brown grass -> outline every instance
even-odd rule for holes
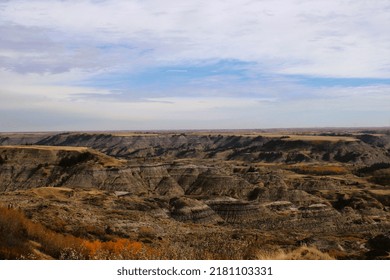
[[[74,151],[85,152],[90,148],[85,147],[65,146],[53,146],[33,145],[15,145],[13,146],[1,146],[0,149],[35,149],[40,150],[59,151]]]
[[[343,175],[348,173],[349,172],[346,168],[342,166],[328,165],[294,165],[296,166],[287,167],[287,169],[300,174],[305,174],[322,176],[327,175]]]
[[[139,136],[146,137],[157,137],[163,135],[160,133],[155,133],[137,132],[117,132],[113,133],[110,133],[110,135],[120,137],[135,137]]]
[[[330,142],[345,141],[350,142],[357,141],[356,137],[350,136],[316,135],[313,133],[308,132],[303,134],[295,134],[288,131],[268,132],[263,132],[243,130],[222,131],[219,130],[215,131],[191,131],[175,132],[171,131],[161,132],[119,132],[109,133],[113,136],[128,137],[135,137],[139,136],[146,137],[156,137],[164,135],[181,135],[179,134],[202,136],[215,136],[219,135],[228,136],[235,136],[252,137],[254,138],[260,136],[272,138],[279,138],[283,137],[284,140],[289,141],[301,140],[306,141],[319,141]]]
[[[307,135],[298,135],[290,134],[286,136],[290,137],[283,140],[290,141],[301,140],[306,141],[335,142],[342,141],[349,142],[353,142],[357,141],[357,139],[353,137],[341,136],[327,136]],[[279,136],[282,137],[282,135]]]
[[[330,255],[321,251],[314,247],[300,246],[302,247],[297,248],[293,250],[287,251],[281,249],[272,251],[259,251],[256,255],[258,259],[263,260],[335,260]]]
[[[371,189],[373,190],[369,190],[369,192],[374,194],[377,195],[383,195],[390,196],[390,189],[376,189],[378,190]]]
[[[34,151],[35,150],[47,151],[56,152],[62,151],[69,152],[79,152],[79,154],[73,154],[66,158],[62,158],[59,164],[70,165],[90,160],[95,160],[105,167],[121,167],[127,161],[123,160],[120,160],[93,149],[85,147],[65,146],[55,146],[33,145],[17,145],[13,146],[0,146],[0,150],[13,150],[18,149]]]
[[[62,187],[41,187],[39,188],[35,188],[31,190],[27,191],[34,194],[40,197],[48,199],[54,199],[62,201],[63,200],[68,201],[70,196],[75,192],[70,188]]]
[[[10,209],[0,206],[0,259],[38,259],[43,257],[58,259],[156,259],[160,252],[142,243],[126,239],[115,239],[108,241],[88,240],[70,235],[64,235],[50,230],[38,223],[33,222],[25,217],[20,210]]]
[[[276,247],[269,250],[262,250],[263,238],[259,239],[255,236],[246,236],[236,233],[230,236],[223,233],[214,232],[202,235],[193,234],[190,238],[184,237],[180,240],[165,240],[154,244],[154,233],[151,228],[142,228],[141,232],[144,239],[148,239],[149,244],[125,238],[113,238],[107,241],[93,240],[58,233],[47,228],[26,218],[20,210],[8,209],[0,206],[0,259],[75,259],[79,260],[88,259],[100,260],[115,259],[160,259],[164,260],[185,259],[199,259],[206,260],[211,259],[226,260],[255,259],[302,259],[319,260],[332,259],[329,255],[311,247],[301,247],[294,250],[286,251],[280,250]]]
[[[26,218],[19,211],[11,210],[1,207],[0,210],[0,259],[14,259],[19,257],[23,254],[28,253],[32,253],[27,243],[28,241],[28,234],[25,226],[26,222]]]

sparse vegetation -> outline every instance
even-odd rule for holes
[[[348,171],[345,167],[341,166],[330,166],[324,165],[320,166],[312,165],[294,165],[296,166],[288,167],[289,171],[290,170],[300,174],[305,174],[321,176],[328,175],[342,175],[348,173]]]
[[[363,167],[358,169],[356,173],[360,176],[364,176],[365,174],[374,172],[378,170],[390,168],[390,163],[385,162],[381,162],[379,163],[375,163],[369,166]]]
[[[56,259],[154,259],[158,257],[158,251],[147,246],[142,243],[121,238],[103,242],[98,240],[87,240],[70,235],[64,235],[48,229],[42,225],[26,218],[20,210],[11,209],[0,206],[0,259],[32,259],[41,258],[42,254],[48,257]],[[35,248],[38,243],[39,251]]]
[[[87,152],[85,152],[71,156],[62,158],[58,164],[60,166],[65,168],[70,167],[90,160],[93,159],[93,155],[91,153]]]
[[[385,234],[390,228],[389,218],[390,138],[384,133],[362,138],[358,132],[340,130],[322,131],[244,131],[197,131],[149,133],[144,132],[111,134],[91,133],[70,133],[33,136],[29,142],[43,145],[23,145],[26,138],[18,134],[6,143],[17,143],[17,146],[0,146],[0,203],[8,207],[0,207],[0,259],[237,259],[365,259],[378,257],[378,252],[367,252],[370,238]],[[72,148],[60,145],[77,145]]]
[[[217,233],[192,239],[187,242],[162,243],[155,247],[150,247],[144,243],[123,238],[119,238],[107,241],[93,240],[88,240],[70,235],[64,235],[48,229],[42,225],[26,218],[20,210],[8,209],[0,206],[0,233],[2,237],[0,241],[0,259],[40,259],[44,258],[63,259],[186,259],[302,259],[332,259],[329,255],[321,252],[314,248],[300,248],[287,252],[275,249],[271,251],[261,251],[260,243],[255,238],[241,239],[239,235],[226,243],[226,235]],[[142,236],[153,239],[154,232],[149,228],[142,228]]]
[[[370,176],[368,180],[371,182],[384,186],[390,186],[390,169],[385,169],[383,170],[379,170],[375,172]]]
[[[258,259],[263,260],[335,260],[327,253],[322,252],[314,247],[300,246],[302,247],[297,248],[293,250],[282,250],[282,249],[271,251],[259,251],[256,255]]]
[[[28,245],[27,219],[18,211],[0,207],[0,259],[13,259],[20,258],[24,254],[28,254],[32,252]]]

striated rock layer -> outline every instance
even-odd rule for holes
[[[171,216],[175,219],[182,222],[207,223],[214,223],[222,221],[221,217],[216,214],[208,205],[200,201],[193,199],[183,197],[181,198],[177,198],[171,199],[170,203],[171,211]]]
[[[313,244],[319,248],[332,252],[340,258],[385,258],[378,244],[387,244],[387,234],[390,229],[390,205],[389,176],[390,172],[389,137],[385,133],[372,135],[360,134],[328,140],[313,140],[312,136],[298,140],[292,136],[270,136],[226,135],[194,133],[136,133],[129,135],[93,133],[62,133],[64,134],[16,135],[0,136],[0,205],[22,209],[28,218],[38,221],[53,230],[90,239],[109,240],[122,237],[156,244],[174,242],[176,237],[186,241],[186,236],[193,236],[195,241],[201,234],[205,245],[211,235],[235,240],[244,243],[250,238],[270,237],[273,244],[283,244],[284,248],[298,244]]]

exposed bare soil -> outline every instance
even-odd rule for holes
[[[0,134],[0,206],[6,209],[19,209],[28,220],[38,223],[49,231],[62,236],[78,238],[76,244],[86,244],[89,250],[71,254],[63,247],[64,252],[45,249],[39,238],[27,229],[21,243],[0,242],[0,258],[117,258],[208,259],[302,258],[327,259],[388,259],[390,250],[390,132],[383,130],[243,131],[119,132]],[[145,246],[148,253],[142,255],[109,253],[98,254],[91,247],[114,248],[113,242],[121,242],[124,249],[124,240]],[[9,253],[15,244],[20,244],[14,255]]]

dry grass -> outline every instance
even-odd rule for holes
[[[61,259],[156,259],[159,255],[158,251],[142,243],[126,239],[115,239],[105,242],[97,240],[92,241],[70,235],[64,235],[50,230],[38,223],[33,222],[25,217],[20,210],[10,209],[4,207],[0,207],[0,259],[37,259],[46,258]]]
[[[321,252],[321,251],[314,247],[301,246],[301,247],[295,249],[290,251],[286,251],[281,249],[270,251],[261,251],[257,252],[256,257],[261,260],[335,260],[329,254]]]
[[[375,189],[377,190],[372,189],[372,190],[367,191],[369,192],[376,195],[383,195],[390,196],[390,189]]]
[[[301,174],[318,175],[318,176],[329,175],[343,175],[349,173],[348,169],[342,166],[330,165],[293,165],[295,166],[291,166],[285,167],[288,169],[294,172]]]
[[[123,166],[126,161],[124,160],[120,160],[93,149],[85,147],[65,146],[55,146],[33,145],[17,145],[13,146],[0,146],[0,150],[18,150],[16,149],[27,150],[28,152],[32,152],[37,150],[41,151],[58,152],[78,152],[76,153],[71,153],[66,157],[62,158],[59,164],[64,166],[71,165],[90,160],[94,160],[106,167],[119,167]]]
[[[257,247],[256,243],[249,239],[237,240],[233,240],[228,236],[222,233],[214,232],[203,235],[193,236],[185,240],[163,243],[160,249],[161,254],[158,259],[168,260],[172,259],[181,260],[232,260],[253,259],[253,249]]]
[[[57,151],[74,151],[85,152],[89,150],[89,148],[85,147],[64,146],[52,146],[34,145],[16,145],[12,146],[1,146],[0,149],[23,149],[38,150]]]
[[[113,132],[108,135],[123,137],[156,137],[166,135],[178,135],[183,134],[183,135],[206,136],[233,136],[252,137],[254,138],[259,136],[271,138],[282,138],[286,141],[294,141],[298,140],[309,141],[314,141],[333,142],[342,141],[351,142],[358,141],[358,139],[352,136],[332,135],[316,135],[316,132],[303,132],[300,134],[293,133],[290,131],[279,131],[267,132],[261,131],[239,130],[225,130],[227,131],[219,130],[207,130],[203,131],[176,131],[144,132],[134,132],[130,131],[118,132]]]
[[[197,238],[192,238],[186,242],[182,243],[178,242],[172,243],[168,243],[161,248],[161,252],[160,259],[190,259],[213,260],[248,260],[252,259],[269,260],[330,260],[335,259],[327,253],[321,252],[317,248],[313,247],[302,246],[292,250],[283,250],[276,246],[270,247],[266,250],[263,249],[266,236],[259,239],[248,236],[244,238],[233,239],[225,234],[211,233]]]
[[[28,241],[28,234],[26,228],[26,223],[27,219],[18,211],[12,210],[2,207],[0,209],[0,259],[14,259],[26,254],[32,253],[27,243]]]
[[[343,136],[327,136],[307,135],[301,135],[290,134],[286,135],[278,135],[274,137],[278,137],[289,136],[283,139],[286,141],[291,141],[300,140],[314,142],[312,141],[329,142],[336,142],[340,141],[349,142],[353,142],[357,141],[357,139],[353,137]]]
[[[50,199],[63,200],[68,201],[74,192],[71,188],[61,187],[39,187],[41,188],[36,188],[28,191],[38,196],[43,198]]]
[[[244,237],[239,233],[229,236],[223,233],[213,232],[199,236],[194,236],[180,240],[167,240],[149,244],[124,238],[114,238],[108,241],[94,240],[89,240],[71,235],[65,235],[50,230],[38,223],[33,222],[25,217],[21,211],[0,207],[0,259],[76,259],[80,260],[87,259],[101,260],[116,259],[161,259],[166,260],[183,259],[200,259],[204,260],[211,259],[226,260],[255,259],[290,260],[326,260],[333,259],[329,254],[324,253],[313,247],[304,246],[288,251],[279,249],[276,247],[269,250],[262,250],[263,238],[259,239],[253,235]],[[152,240],[154,235],[150,228],[143,228],[142,233],[145,238]]]
[[[138,132],[117,132],[113,133],[110,133],[110,135],[120,137],[135,137],[139,136],[146,137],[157,137],[163,135],[160,133],[156,133]]]

